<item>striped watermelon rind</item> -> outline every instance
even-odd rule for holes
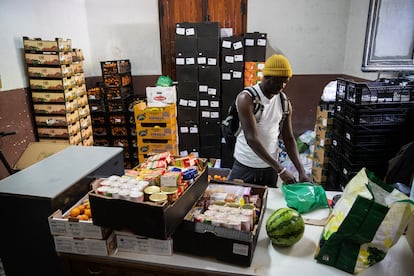
[[[304,221],[301,215],[295,210],[291,208],[281,208],[274,211],[268,218],[266,222],[266,231],[269,238],[274,245],[281,247],[288,247],[293,245],[299,241],[303,237],[304,231]]]

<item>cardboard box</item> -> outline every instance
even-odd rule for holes
[[[25,53],[25,61],[29,66],[30,64],[37,65],[52,65],[71,64],[72,62],[72,57],[71,53],[67,52],[59,52],[51,54],[31,53]]]
[[[146,95],[148,107],[162,107],[172,103],[176,103],[176,88],[175,86],[167,87],[155,86],[157,87],[146,87]]]
[[[125,252],[132,252],[141,254],[158,255],[171,256],[173,253],[173,242],[172,238],[164,240],[150,238],[133,234],[133,233],[122,231],[115,231],[117,242],[118,251]]]
[[[232,184],[242,186],[248,186],[252,187],[252,194],[258,194],[261,200],[260,215],[257,222],[254,226],[252,231],[241,231],[222,227],[204,223],[185,220],[183,222],[176,231],[173,236],[174,244],[174,250],[180,252],[203,256],[209,256],[221,261],[243,266],[250,266],[253,256],[262,224],[267,201],[268,188],[263,186],[254,185],[245,183],[239,183],[215,181],[212,182],[224,184]]]
[[[196,201],[204,192],[208,184],[207,173],[207,169],[205,169],[174,203],[170,204],[166,203],[162,205],[153,204],[149,202],[136,202],[108,197],[98,194],[93,191],[89,192],[89,197],[93,218],[93,223],[98,226],[107,227],[117,230],[127,230],[139,235],[157,239],[168,239],[182,221],[184,217]]]
[[[93,224],[92,220],[81,220],[70,218],[68,218],[71,210],[75,207],[79,205],[89,197],[85,196],[75,204],[66,212],[65,211],[64,215],[60,209],[56,210],[53,214],[48,217],[48,221],[51,234],[54,235],[68,236],[72,237],[94,239],[106,239],[109,235],[112,229],[99,227]]]
[[[38,38],[31,39],[27,37],[23,37],[24,50],[31,51],[47,52],[66,51],[72,51],[72,48],[71,39],[67,39],[57,38],[54,40],[42,40]]]
[[[175,104],[171,104],[167,106],[163,107],[147,107],[142,104],[135,104],[134,107],[134,113],[135,119],[137,123],[154,123],[158,122],[169,123],[173,124],[176,120],[177,113]]]
[[[116,237],[113,232],[108,238],[103,240],[89,239],[83,239],[71,237],[63,236],[54,236],[55,249],[57,252],[72,253],[77,254],[88,255],[107,256],[111,254],[115,251],[117,247],[116,242]]]
[[[26,168],[37,162],[42,160],[68,147],[68,144],[51,143],[45,142],[31,142],[28,146],[19,159],[13,168],[15,170],[21,170]]]
[[[69,77],[73,75],[74,74],[74,70],[72,64],[68,64],[70,65],[61,65],[57,67],[40,67],[28,66],[28,69],[27,67],[29,77],[34,78],[58,78]]]

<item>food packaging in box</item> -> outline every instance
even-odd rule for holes
[[[100,227],[93,224],[91,220],[86,221],[84,220],[71,219],[67,218],[69,211],[62,215],[62,211],[59,209],[49,216],[48,221],[51,234],[55,236],[64,236],[80,238],[97,239],[104,239],[108,237],[112,229]]]
[[[208,184],[207,171],[205,168],[203,171],[175,202],[170,204],[166,203],[162,205],[153,204],[149,202],[136,202],[120,199],[113,198],[98,194],[93,191],[89,192],[89,197],[93,218],[93,223],[98,226],[107,227],[117,230],[127,230],[139,235],[157,239],[168,239],[182,221],[184,217],[198,199],[204,192]]]
[[[173,253],[173,240],[170,238],[165,240],[157,239],[150,238],[133,234],[133,233],[122,231],[115,231],[117,242],[118,251],[123,252],[132,252],[142,254],[171,256]]]
[[[148,107],[160,107],[165,106],[172,103],[176,103],[176,88],[175,86],[167,87],[155,86],[157,87],[146,87],[146,95]]]
[[[100,240],[94,239],[87,239],[77,238],[65,236],[54,236],[55,249],[57,252],[72,253],[77,254],[88,255],[107,256],[111,254],[115,251],[117,247],[116,242],[116,237],[113,232],[107,239]]]
[[[242,266],[250,266],[254,253],[262,224],[267,202],[268,188],[263,186],[254,185],[245,183],[238,183],[214,181],[210,183],[232,184],[252,187],[252,194],[258,194],[261,200],[260,215],[252,231],[241,231],[205,223],[186,220],[179,226],[173,235],[174,247],[174,251],[203,256],[213,257],[221,261]]]

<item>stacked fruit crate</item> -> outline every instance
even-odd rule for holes
[[[149,154],[154,154],[168,152],[174,155],[178,155],[178,144],[177,139],[178,135],[177,126],[177,113],[176,104],[172,104],[162,107],[147,107],[144,101],[134,105],[134,113],[136,124],[139,162],[142,163],[147,158]]]
[[[33,105],[33,109],[35,125],[35,132],[39,141],[60,142],[68,143],[74,145],[82,145],[89,146],[93,145],[92,131],[90,113],[86,92],[85,79],[83,73],[83,69],[74,65],[74,61],[80,61],[84,55],[80,55],[81,51],[72,49],[72,44],[70,39],[64,40],[60,38],[53,40],[30,39],[27,37],[23,37],[25,57],[29,79],[31,101]]]
[[[329,161],[328,182],[340,189],[345,186],[352,177],[363,167],[373,172],[380,178],[384,178],[388,166],[388,162],[398,151],[401,146],[414,139],[414,132],[412,127],[414,120],[414,84],[402,79],[385,79],[373,82],[360,82],[339,78],[337,82],[337,98],[335,104],[335,110],[332,137],[332,146]]]
[[[129,60],[115,60],[111,61],[101,61],[101,67],[103,80],[103,84],[101,94],[96,102],[90,101],[97,105],[93,105],[93,112],[94,121],[104,122],[98,130],[102,138],[106,138],[109,146],[113,146],[122,147],[124,151],[124,164],[126,168],[134,168],[138,163],[137,144],[135,126],[135,121],[133,111],[134,94],[131,71],[131,64]]]

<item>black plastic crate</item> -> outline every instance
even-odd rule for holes
[[[132,78],[131,73],[119,73],[121,74],[108,75],[104,75],[103,77],[104,85],[107,87],[123,87],[132,85]]]
[[[106,105],[108,111],[111,112],[127,112],[125,111],[133,112],[133,97],[128,97],[128,98],[112,100],[107,100]]]
[[[399,103],[387,105],[383,104],[361,105],[356,105],[344,102],[341,113],[346,120],[355,125],[364,125],[368,126],[373,125],[400,125],[404,123],[409,120],[413,120],[414,103]]]
[[[364,104],[387,103],[397,103],[410,102],[414,101],[414,85],[410,84],[406,84],[405,82],[399,83],[391,83],[383,81],[363,82],[356,82],[351,80],[347,80],[345,98],[349,102],[357,104]]]
[[[404,128],[400,125],[378,125],[370,126],[355,125],[345,122],[343,126],[344,128],[343,139],[348,141],[354,144],[387,144],[393,141],[398,141],[400,140],[399,136],[403,134]]]
[[[131,64],[129,60],[116,60],[112,61],[103,61],[101,62],[101,66],[102,74],[104,75],[108,75],[124,73],[130,73],[131,71]]]
[[[340,102],[346,99],[346,94],[348,81],[342,78],[337,78],[337,83],[336,98],[336,102]]]
[[[119,87],[106,87],[104,90],[106,99],[109,100],[116,100],[123,99],[134,96],[134,92],[132,88],[128,86],[126,87],[121,86]]]

